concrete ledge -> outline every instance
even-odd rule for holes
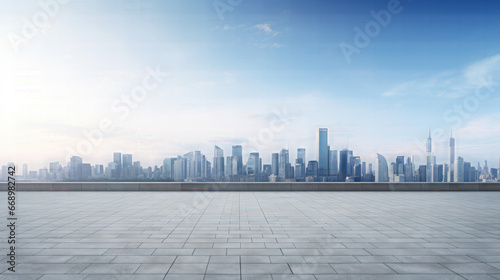
[[[216,183],[184,183],[174,182],[170,183],[162,182],[136,182],[109,182],[105,183],[79,182],[56,182],[52,183],[46,182],[41,183],[23,182],[18,182],[15,187],[19,191],[500,191],[500,183],[299,183],[290,183],[286,182],[276,183],[261,183],[257,182],[235,183],[228,183],[224,182]],[[0,191],[7,191],[7,183],[0,183]]]

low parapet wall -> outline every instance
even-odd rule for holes
[[[16,191],[500,191],[500,183],[299,183],[210,183],[180,183],[176,182],[168,183],[157,183],[151,182],[139,183],[133,182],[129,183],[119,182],[98,183],[88,182],[62,182],[46,183],[16,182]],[[7,183],[1,183],[0,190],[7,191]]]

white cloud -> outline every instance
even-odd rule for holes
[[[463,71],[443,72],[431,77],[401,83],[394,86],[389,90],[380,95],[384,97],[403,96],[415,95],[434,96],[448,98],[458,98],[474,92],[479,87],[491,86],[495,84],[494,77],[498,77],[500,73],[500,54],[475,62],[468,66]]]
[[[499,76],[500,72],[500,54],[498,54],[475,63],[469,66],[465,71],[464,75],[467,79],[468,82],[477,86],[490,86],[494,83],[488,78],[492,76],[495,77]]]
[[[253,27],[257,29],[258,29],[264,32],[265,34],[275,36],[279,34],[279,32],[272,29],[270,24],[268,23],[264,23],[266,24],[258,24]]]

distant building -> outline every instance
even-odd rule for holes
[[[82,180],[82,158],[78,156],[72,156],[70,160],[70,180],[77,181]]]
[[[237,157],[237,163],[236,167],[237,171],[237,175],[242,175],[243,173],[243,159],[242,154],[243,156],[242,150],[242,146],[240,145],[234,145],[236,146],[232,146],[232,155],[233,157]]]
[[[455,164],[455,140],[451,134],[449,141],[449,174],[448,178],[449,182],[454,182],[455,174],[454,176]]]
[[[426,149],[427,155],[426,160],[427,158],[426,169],[426,182],[432,182],[432,143],[431,132],[429,129],[429,137],[427,138],[426,145]]]
[[[272,156],[272,170],[271,170],[273,175],[278,176],[279,174],[279,153],[273,153]]]
[[[328,129],[326,128],[319,128],[317,134],[317,150],[318,172],[318,176],[328,176],[329,174],[329,159],[328,161],[329,156],[328,135]]]
[[[389,178],[388,165],[386,160],[385,157],[380,154],[377,154],[376,165],[375,167],[376,171],[375,181],[378,182],[389,182]]]
[[[458,157],[455,163],[454,173],[455,175],[454,182],[464,182],[464,161],[462,157]]]
[[[122,161],[121,157],[121,153],[117,152],[116,151],[113,155],[113,161],[116,165],[116,166],[113,173],[112,172],[112,177],[116,179],[121,178]]]
[[[214,146],[214,158],[213,173],[214,179],[219,180],[221,180],[224,176],[224,160],[223,151],[220,147],[216,146]]]
[[[317,161],[309,161],[307,166],[306,173],[306,177],[314,177],[314,178],[318,177],[318,173],[319,165]]]

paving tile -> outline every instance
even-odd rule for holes
[[[387,264],[387,265],[399,274],[453,274],[455,273],[439,264],[410,264],[404,263],[406,264]]]
[[[241,274],[292,274],[292,273],[288,265],[284,264],[243,264],[242,262],[241,267]]]
[[[387,266],[383,264],[331,264],[332,268],[339,274],[371,274],[369,275],[376,274],[393,274],[395,273],[392,269]]]
[[[238,275],[240,274],[240,264],[216,264],[212,263],[208,265],[208,267],[206,273],[209,274],[223,275],[227,274]]]
[[[462,263],[460,264],[443,264],[444,266],[453,271],[459,274],[489,274],[500,273],[500,269],[483,263]]]
[[[185,264],[178,264],[174,263],[170,269],[168,273],[169,274],[204,274],[206,273],[207,263],[199,264],[191,264],[193,263]]]
[[[131,279],[144,280],[177,279],[261,279],[265,280],[290,279],[425,280],[438,279],[449,280],[468,279],[483,280],[500,279],[500,192],[448,192],[444,193],[424,192],[218,192],[211,193],[183,192],[154,193],[142,192],[55,192],[51,193],[23,192],[22,206],[18,212],[24,224],[19,229],[18,274],[12,275],[4,270],[0,275],[0,279],[86,279]],[[199,195],[209,198],[211,202],[185,212],[180,210],[181,204],[191,207]],[[5,263],[6,257],[0,255],[0,261]],[[0,234],[5,235],[6,229],[0,228]],[[0,199],[5,199],[5,193],[0,193]]]
[[[138,264],[91,264],[84,270],[83,270],[82,274],[119,274],[117,275],[124,274],[132,274],[138,269],[140,265]]]

